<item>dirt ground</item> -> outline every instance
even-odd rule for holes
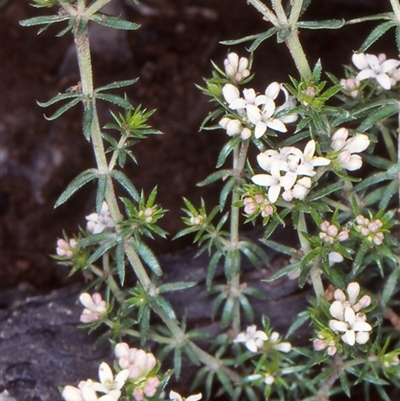
[[[1,249],[0,290],[21,284],[45,291],[65,285],[67,272],[55,264],[49,256],[55,249],[55,241],[63,232],[72,233],[85,224],[84,216],[92,212],[95,188],[87,188],[76,195],[66,205],[54,210],[54,202],[67,184],[80,172],[93,165],[92,154],[81,133],[81,110],[76,107],[54,122],[47,122],[43,117],[44,110],[37,106],[36,101],[44,101],[76,84],[78,80],[70,34],[57,39],[53,28],[37,37],[37,28],[22,28],[17,21],[39,15],[44,11],[29,7],[30,0],[9,0],[0,10],[1,109],[0,122],[0,245]],[[122,79],[141,78],[127,93],[135,105],[158,110],[152,119],[153,126],[165,133],[147,140],[134,149],[140,166],[129,166],[127,173],[137,187],[147,193],[158,184],[159,201],[169,212],[163,220],[163,228],[173,234],[182,228],[181,219],[182,196],[188,197],[196,204],[202,195],[209,202],[215,201],[218,193],[216,185],[198,189],[195,184],[212,171],[220,148],[225,138],[222,132],[198,132],[200,124],[210,109],[208,101],[194,85],[202,83],[202,76],[210,76],[210,58],[221,65],[229,49],[218,42],[264,31],[270,27],[245,0],[146,0],[138,7],[121,0],[119,11],[128,19],[142,25],[138,31],[113,34],[106,28],[96,33],[93,54],[96,86]],[[342,72],[342,64],[349,62],[352,51],[358,47],[372,25],[348,26],[340,31],[303,31],[300,36],[313,64],[320,56],[324,67],[339,76]],[[255,87],[261,92],[272,80],[287,81],[288,74],[297,75],[286,48],[272,39],[262,45],[254,59]],[[347,2],[340,0],[319,0],[307,11],[306,18],[353,18],[364,14],[384,11],[386,2],[362,0]],[[156,254],[182,248],[187,242],[163,241],[155,242]],[[379,42],[379,51],[387,51],[392,56],[396,55],[393,37]],[[108,106],[101,104],[100,113],[103,124],[109,119]],[[245,46],[234,46],[232,50],[245,54]]]

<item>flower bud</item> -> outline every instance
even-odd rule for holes
[[[373,243],[376,245],[381,245],[383,242],[384,238],[384,234],[380,232],[378,232],[372,239]]]
[[[337,236],[338,241],[341,242],[347,240],[349,238],[349,234],[348,230],[344,230],[340,232]]]
[[[360,292],[360,285],[356,282],[353,282],[349,283],[346,289],[347,290],[348,298],[350,302],[352,305],[355,304],[357,298]]]
[[[325,340],[321,339],[317,339],[313,341],[313,345],[315,350],[320,351],[326,348],[327,346],[327,344]]]

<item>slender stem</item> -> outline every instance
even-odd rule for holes
[[[303,0],[299,1],[294,1],[292,7],[289,19],[289,25],[293,26],[293,25],[297,23],[302,9],[303,4]]]
[[[114,278],[110,268],[109,259],[109,255],[107,251],[103,256],[103,266],[104,276],[106,277],[107,283],[109,286],[113,294],[119,303],[122,304],[124,301],[125,297],[123,292],[119,287]]]
[[[280,25],[289,23],[288,22],[287,19],[286,14],[282,5],[282,0],[271,0],[272,5],[275,12],[277,16],[280,23]]]
[[[306,81],[310,79],[312,75],[312,72],[305,54],[298,37],[297,28],[291,32],[291,33],[287,39],[286,44],[288,48],[295,63],[296,67],[300,74]]]
[[[74,37],[77,53],[78,62],[81,78],[83,96],[86,100],[84,105],[85,109],[85,113],[92,113],[92,121],[90,129],[91,139],[99,174],[106,174],[108,177],[105,196],[110,212],[112,218],[116,225],[116,231],[119,232],[118,223],[122,220],[113,186],[112,180],[109,174],[109,169],[103,143],[101,131],[96,109],[93,86],[93,82],[87,21],[75,19]],[[187,343],[193,350],[201,362],[205,364],[211,369],[223,369],[230,379],[237,382],[241,379],[236,373],[227,368],[223,367],[221,362],[216,358],[201,349],[189,340],[176,321],[167,315],[164,311],[157,303],[153,303],[153,309],[160,317],[171,332],[175,340],[180,343]],[[131,241],[126,241],[124,245],[126,255],[139,281],[145,290],[150,293],[154,286],[151,281]],[[112,276],[111,271],[106,271],[108,282],[117,299],[121,297],[118,286]],[[92,5],[92,10],[97,6],[101,7],[110,0],[100,0]],[[90,15],[87,9],[85,15]],[[86,26],[81,24],[86,23]]]
[[[391,5],[398,23],[399,25],[400,23],[400,4],[399,0],[390,0]]]
[[[95,13],[111,1],[113,0],[98,0],[87,8],[85,12],[85,16],[89,17]]]
[[[259,0],[247,0],[247,2],[257,9],[263,16],[265,20],[271,22],[275,27],[279,26],[279,22],[277,18],[273,12],[263,3]]]
[[[86,1],[84,0],[78,0],[77,3],[77,10],[79,15],[82,15],[83,14],[85,10],[86,4],[85,5]]]
[[[324,297],[324,289],[321,277],[321,271],[318,266],[318,260],[314,262],[310,272],[310,275],[315,294],[318,302],[319,303],[321,297]],[[299,218],[297,228],[298,235],[301,247],[305,256],[311,251],[311,246],[309,242],[302,234],[304,232],[308,232],[304,214],[303,212],[299,212]]]

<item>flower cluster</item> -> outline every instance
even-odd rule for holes
[[[340,84],[345,93],[346,93],[353,98],[356,98],[358,95],[361,82],[359,79],[355,78],[350,78],[346,79],[344,78],[340,80]]]
[[[376,245],[381,245],[384,239],[384,235],[382,231],[381,231],[383,224],[380,219],[376,219],[371,221],[367,218],[361,215],[356,217],[356,223],[354,226],[355,230],[368,240],[367,241]]]
[[[87,229],[90,233],[94,234],[98,234],[102,232],[107,228],[114,228],[115,225],[111,217],[107,203],[103,202],[100,213],[93,213],[87,216],[86,215],[87,225]]]
[[[257,330],[256,325],[252,325],[246,328],[246,332],[239,333],[233,342],[238,343],[244,343],[247,349],[252,352],[257,352],[264,347],[264,343],[268,341],[271,346],[278,351],[286,353],[290,352],[291,348],[291,344],[288,342],[280,342],[280,336],[278,332],[272,332],[269,338],[263,330]]]
[[[80,317],[80,321],[83,323],[89,323],[94,322],[99,320],[106,315],[107,311],[107,303],[104,301],[99,293],[95,293],[91,296],[87,293],[82,293],[79,298],[80,302],[85,306]]]
[[[341,337],[342,341],[352,347],[355,343],[364,344],[369,340],[369,333],[372,329],[371,325],[366,322],[366,314],[359,311],[371,305],[371,296],[365,295],[358,300],[360,289],[360,285],[356,282],[352,282],[346,287],[347,297],[342,290],[338,289],[335,290],[334,295],[335,300],[331,305],[329,309],[330,314],[336,319],[329,320],[329,327],[336,333],[343,333]]]
[[[250,76],[250,72],[248,68],[249,62],[248,58],[243,57],[239,57],[235,52],[231,52],[224,61],[224,65],[226,74],[237,82],[239,82],[246,78]]]
[[[331,224],[329,221],[325,220],[320,225],[320,230],[319,237],[324,241],[328,243],[332,244],[336,241],[342,242],[343,241],[347,240],[349,236],[348,230],[343,230],[339,232],[339,228],[336,224]]]
[[[118,364],[121,369],[127,369],[129,378],[135,380],[135,388],[132,395],[136,401],[141,401],[145,399],[145,397],[150,397],[154,396],[160,384],[160,380],[152,373],[157,363],[155,356],[151,353],[147,353],[143,350],[134,348],[129,348],[128,344],[124,343],[118,343],[115,348],[115,354],[118,359]]]
[[[387,59],[386,55],[382,53],[377,56],[370,54],[361,53],[352,55],[352,60],[354,64],[360,71],[356,77],[357,80],[361,81],[367,79],[375,79],[378,84],[385,90],[389,90],[400,81],[400,60],[391,59]]]
[[[262,194],[257,194],[251,197],[249,193],[243,200],[245,214],[252,215],[256,213],[260,213],[262,217],[267,217],[273,214],[274,208],[266,196]]]
[[[121,370],[114,378],[111,368],[104,361],[99,368],[99,376],[100,382],[93,381],[90,379],[80,382],[77,387],[67,385],[62,392],[62,396],[65,401],[94,401],[98,400],[105,401],[117,401],[121,395],[121,389],[124,385],[128,377],[128,370]],[[97,393],[104,394],[99,399]]]
[[[335,159],[337,164],[342,168],[352,171],[359,169],[362,165],[362,161],[361,156],[357,154],[367,149],[370,143],[368,136],[364,134],[358,134],[348,139],[349,131],[345,128],[340,128],[332,135],[331,140],[331,146],[334,151],[338,152]]]
[[[306,197],[312,184],[311,178],[316,174],[315,167],[320,166],[325,166],[330,164],[330,160],[322,157],[314,157],[315,149],[316,145],[314,139],[307,143],[303,153],[300,149],[292,146],[282,148],[279,152],[275,150],[268,150],[258,155],[257,160],[261,168],[271,174],[257,174],[252,177],[252,181],[257,185],[269,187],[268,196],[270,202],[275,204],[283,188],[282,198],[286,201],[292,201],[294,198],[302,200]]]
[[[254,129],[254,136],[258,139],[264,135],[268,128],[280,132],[287,132],[285,124],[295,122],[298,116],[295,114],[290,114],[278,117],[278,113],[283,110],[294,106],[294,100],[283,86],[277,82],[272,82],[266,89],[264,95],[257,95],[254,89],[244,89],[242,98],[238,88],[232,84],[226,84],[222,90],[222,94],[230,109],[236,111],[244,122]],[[230,119],[226,117],[220,121],[220,126],[225,129],[230,136],[240,134],[243,139],[249,139],[251,131],[248,128],[244,128],[238,119]],[[275,102],[281,91],[284,93],[285,99],[284,103],[277,108]]]
[[[75,239],[69,239],[71,240],[67,241],[64,239],[58,239],[57,242],[56,252],[58,256],[62,257],[69,258],[69,259],[73,257],[73,251],[77,246],[77,240]]]

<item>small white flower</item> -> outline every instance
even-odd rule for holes
[[[400,65],[400,60],[391,59],[387,60],[384,54],[378,56],[369,54],[359,53],[361,54],[354,54],[352,58],[353,63],[360,71],[356,78],[356,79],[361,80],[369,79],[370,78],[374,78],[382,88],[386,90],[390,90],[392,85],[391,77],[388,74],[388,72],[396,68]]]
[[[87,293],[82,293],[79,298],[80,301],[85,307],[80,317],[80,321],[83,323],[88,323],[96,321],[100,319],[102,315],[106,314],[107,310],[107,305],[105,301],[104,301],[99,293],[95,293],[91,296]]]
[[[270,385],[274,383],[275,379],[271,374],[266,374],[264,378],[264,382],[266,385]]]
[[[111,369],[107,363],[103,362],[99,368],[99,375],[100,383],[93,383],[93,389],[97,392],[103,393],[115,400],[118,400],[121,394],[121,389],[125,383],[128,377],[128,371],[129,370],[125,369],[119,372],[114,379],[113,373]]]
[[[249,351],[256,352],[264,346],[264,342],[268,340],[268,337],[264,331],[257,330],[256,325],[252,325],[246,328],[246,332],[241,333],[235,338],[234,342],[236,343],[243,342]]]
[[[224,65],[226,74],[231,77],[237,82],[239,82],[246,78],[250,75],[250,71],[248,70],[248,66],[249,62],[247,58],[243,57],[239,58],[239,56],[233,52],[228,54],[227,58],[224,61]]]
[[[67,242],[66,240],[62,239],[58,239],[57,242],[56,252],[58,256],[66,257],[71,258],[73,255],[73,248],[77,247],[77,242],[75,239],[71,239]]]
[[[86,215],[87,225],[87,230],[93,234],[98,234],[102,232],[107,228],[112,228],[115,226],[110,214],[108,206],[106,202],[103,202],[100,214],[96,213],[93,213],[87,216]]]
[[[333,251],[328,254],[329,267],[335,264],[336,263],[340,263],[344,260],[343,256],[340,253]]]
[[[286,353],[290,352],[292,348],[292,346],[290,342],[281,342],[279,341],[280,337],[280,335],[278,332],[274,331],[275,332],[272,332],[270,337],[270,341],[275,349],[281,352]]]
[[[362,165],[362,161],[361,157],[357,154],[366,150],[370,143],[368,136],[364,134],[357,134],[353,137],[348,139],[348,130],[345,128],[341,128],[332,135],[331,141],[332,139],[331,146],[335,151],[340,152],[336,159],[337,163],[343,168],[352,171],[359,169]]]
[[[201,393],[194,395],[192,395],[186,398],[182,398],[182,396],[178,393],[174,391],[171,390],[169,394],[169,399],[173,401],[196,401],[201,400],[202,396],[202,394]]]

